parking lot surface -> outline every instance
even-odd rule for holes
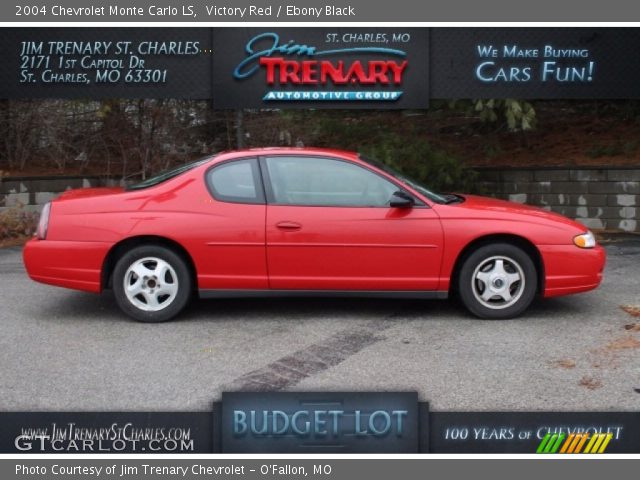
[[[608,262],[603,285],[593,292],[569,297],[537,301],[522,318],[506,321],[483,321],[472,318],[453,302],[356,299],[291,299],[211,300],[195,302],[178,320],[162,324],[138,324],[120,313],[110,292],[99,296],[37,284],[28,278],[22,265],[20,248],[0,249],[0,410],[207,410],[223,391],[250,390],[418,391],[421,401],[429,401],[433,410],[637,410],[640,406],[640,319],[621,308],[640,304],[640,239],[626,238],[607,244]]]

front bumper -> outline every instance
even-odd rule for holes
[[[543,262],[545,273],[543,297],[552,297],[589,291],[599,286],[602,280],[606,259],[606,253],[603,247],[599,245],[591,249],[582,249],[573,245],[544,245],[539,247]]]

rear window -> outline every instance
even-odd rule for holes
[[[138,190],[148,188],[162,183],[178,176],[188,171],[213,159],[213,156],[207,156],[207,157],[199,159],[177,167],[162,172],[141,182],[128,186],[125,190]]]
[[[215,166],[207,172],[206,180],[210,191],[215,198],[220,201],[236,203],[257,204],[264,203],[264,198],[260,183],[259,167],[256,159],[240,159],[220,164]]]

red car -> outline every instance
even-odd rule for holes
[[[511,318],[523,312],[537,295],[551,297],[593,290],[601,283],[606,254],[583,224],[538,208],[478,196],[434,193],[419,183],[354,153],[323,149],[269,148],[224,153],[180,167],[126,188],[93,188],[68,191],[44,207],[36,237],[24,248],[24,261],[30,277],[39,282],[97,293],[111,287],[121,309],[137,320],[151,322],[166,321],[180,312],[196,292],[201,297],[219,297],[315,295],[338,296],[444,298],[455,293],[475,316],[492,319]]]

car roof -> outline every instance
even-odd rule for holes
[[[263,147],[259,148],[254,148],[228,151],[224,151],[219,154],[219,159],[225,158],[225,159],[247,155],[298,155],[302,154],[307,155],[320,155],[337,156],[353,160],[358,160],[358,156],[357,152],[336,149],[309,147]]]

